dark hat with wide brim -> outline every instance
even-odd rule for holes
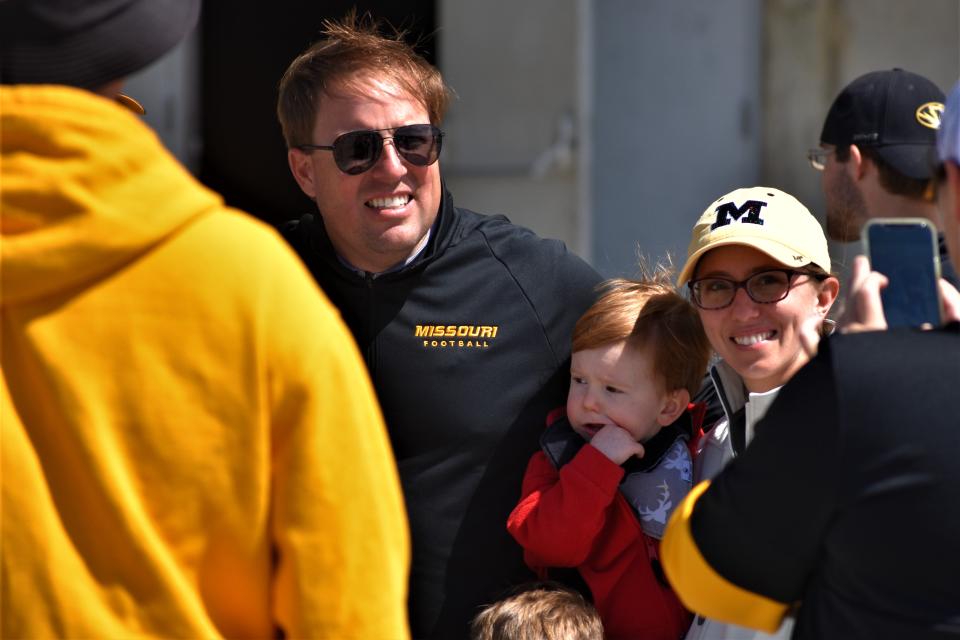
[[[0,4],[0,81],[4,84],[61,84],[94,90],[136,72],[152,63],[179,43],[196,26],[201,0],[2,0]]]

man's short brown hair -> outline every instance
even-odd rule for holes
[[[471,627],[471,640],[603,640],[604,634],[601,620],[595,608],[578,593],[556,583],[544,582],[522,586],[518,592],[485,608],[473,621]]]
[[[596,348],[626,340],[629,346],[640,349],[646,348],[651,355],[654,371],[667,391],[686,389],[692,398],[700,388],[710,355],[711,349],[696,308],[668,282],[669,273],[664,273],[653,280],[612,279],[602,284],[602,295],[580,318],[574,327],[572,352]]]
[[[887,162],[871,147],[857,145],[862,157],[869,159],[877,168],[881,186],[890,194],[903,196],[912,199],[932,201],[931,180],[914,178],[901,174]],[[838,162],[845,163],[850,159],[850,146],[836,146],[835,157]]]
[[[349,90],[360,81],[373,77],[389,81],[421,103],[429,114],[431,124],[440,125],[451,95],[439,71],[415,51],[404,39],[405,33],[394,29],[392,35],[384,35],[380,24],[368,15],[358,18],[355,12],[350,12],[342,21],[323,21],[320,39],[292,61],[280,81],[277,113],[288,148],[318,142],[311,139],[321,94]],[[325,144],[331,141],[318,141]]]

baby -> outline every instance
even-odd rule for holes
[[[603,294],[576,323],[572,343],[571,384],[564,419],[561,409],[548,417],[548,426],[524,476],[521,500],[508,519],[507,528],[524,549],[526,562],[546,580],[548,567],[575,567],[589,587],[609,638],[680,638],[689,626],[690,617],[665,581],[658,560],[659,540],[673,507],[679,503],[693,483],[689,440],[700,432],[704,407],[688,404],[702,382],[711,350],[695,308],[662,277],[651,281],[612,280],[606,283]]]

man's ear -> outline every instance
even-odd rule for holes
[[[298,149],[288,149],[288,164],[295,179],[303,192],[313,200],[316,196],[312,158],[311,155],[304,152]]]
[[[675,389],[677,390],[668,391],[661,402],[661,407],[657,417],[657,422],[662,426],[667,426],[677,420],[682,413],[687,407],[690,401],[690,393],[685,389]]]
[[[848,169],[851,173],[851,178],[858,180],[862,179],[867,174],[868,165],[872,166],[868,158],[864,157],[857,145],[851,144],[849,147],[849,158],[846,164]]]

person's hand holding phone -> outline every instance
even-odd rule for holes
[[[888,328],[882,305],[881,291],[888,283],[887,277],[880,273],[871,270],[867,256],[859,255],[854,258],[850,286],[850,290],[847,295],[846,308],[840,322],[840,332],[845,333],[884,330]]]
[[[842,333],[885,330],[890,326],[907,326],[928,329],[938,326],[943,322],[960,321],[960,293],[939,276],[940,270],[935,227],[930,221],[918,218],[885,218],[870,220],[863,228],[862,241],[870,257],[860,255],[855,257],[844,312],[839,327]],[[800,329],[801,346],[811,358],[818,350],[822,319],[813,315]]]
[[[938,284],[940,289],[941,299],[943,303],[944,323],[955,322],[960,322],[960,292],[948,282],[945,279],[941,278]]]
[[[888,279],[882,274],[871,270],[869,262],[865,256],[859,254],[854,259],[846,310],[841,320],[839,328],[842,333],[850,333],[863,331],[886,330],[887,325],[882,306],[881,291],[888,283]],[[943,304],[943,322],[960,321],[960,292],[941,277],[938,282],[941,300]]]

